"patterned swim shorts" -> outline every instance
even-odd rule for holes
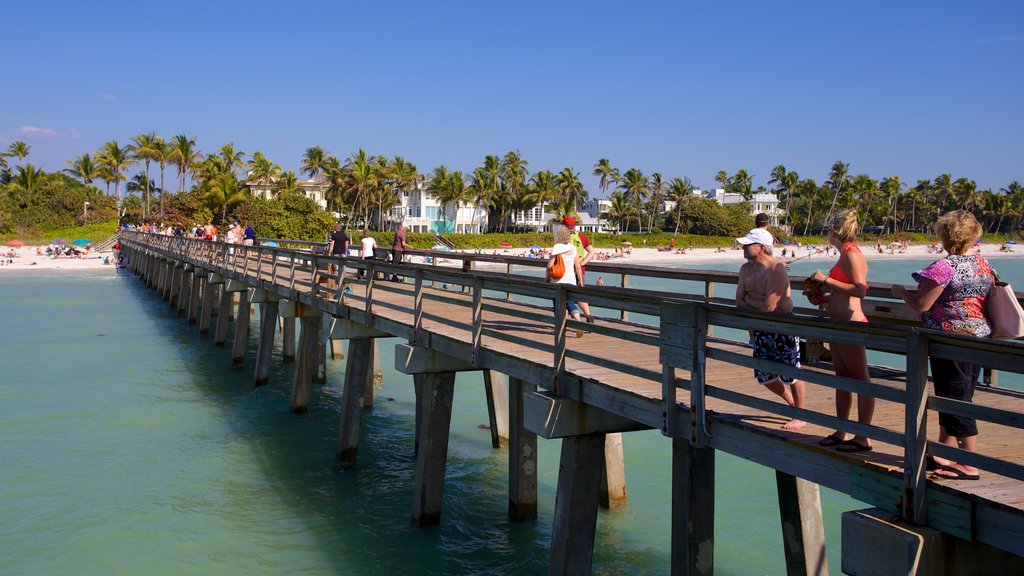
[[[800,367],[799,356],[799,338],[796,336],[754,331],[754,351],[753,358],[758,359],[763,359],[796,367]],[[754,371],[757,381],[762,384],[766,384],[776,379],[787,385],[792,385],[796,379],[756,369]]]

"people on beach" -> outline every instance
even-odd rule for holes
[[[815,305],[827,304],[830,319],[857,322],[869,322],[862,309],[862,301],[868,290],[867,278],[868,264],[856,240],[858,225],[856,210],[847,210],[834,215],[828,226],[828,239],[830,246],[834,247],[839,255],[837,263],[827,273],[817,270],[810,279],[819,285],[817,289],[806,292],[808,300]],[[835,342],[831,342],[829,346],[835,375],[870,382],[865,346]],[[864,452],[872,450],[871,441],[866,437],[857,434],[848,439],[842,430],[836,430],[819,441],[820,446],[833,447],[840,452]],[[875,398],[864,394],[857,394],[857,421],[862,424],[871,424],[875,406]],[[840,419],[849,420],[853,400],[851,392],[837,389],[835,393],[836,414]]]
[[[772,255],[773,236],[764,228],[755,228],[744,237],[735,239],[743,248],[743,255],[746,260],[739,270],[736,297],[736,307],[743,309],[750,309],[780,314],[791,314],[793,309],[789,280],[785,265]],[[753,335],[754,358],[767,360],[792,366],[799,367],[799,339],[795,336],[754,330]],[[756,368],[754,372],[758,382],[795,408],[803,408],[805,387],[803,381]],[[788,430],[797,430],[807,425],[804,421],[794,418],[784,424],[782,428]]]
[[[555,234],[555,243],[550,252],[551,256],[546,271],[546,281],[561,284],[576,286],[583,286],[582,264],[576,246],[572,244],[572,232],[568,226],[563,226]],[[577,321],[581,321],[581,308],[578,301],[570,294],[566,306],[565,313],[556,309],[555,314],[563,313]],[[559,277],[552,277],[552,267],[555,259],[561,259],[565,272]],[[576,338],[582,337],[583,329],[576,329]]]
[[[400,266],[403,262],[404,250],[413,247],[407,243],[407,231],[405,223],[401,223],[396,231],[394,235],[392,247],[392,263]],[[391,281],[398,282],[403,281],[396,274],[392,274]]]
[[[569,241],[576,249],[577,255],[580,260],[581,271],[579,281],[580,286],[585,285],[586,264],[595,256],[595,249],[587,237],[576,229],[576,219],[572,216],[565,216],[563,222],[570,232],[570,237]],[[594,320],[589,308],[589,304],[580,300],[578,304],[584,315],[588,323],[593,323]]]
[[[971,247],[981,236],[982,226],[970,212],[959,210],[942,215],[937,223],[937,230],[943,248],[949,255],[911,275],[919,285],[915,293],[902,286],[893,284],[892,295],[903,299],[914,311],[921,313],[924,328],[983,338],[990,337],[991,327],[984,313],[986,296],[994,284],[993,271],[987,260],[978,254],[969,254]],[[966,359],[958,360],[929,357],[935,395],[971,403],[982,366]],[[978,430],[975,418],[940,412],[938,442],[970,452],[976,452]],[[927,467],[935,477],[957,480],[978,480],[978,468],[928,454]]]

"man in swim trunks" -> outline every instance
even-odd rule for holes
[[[764,228],[755,228],[737,241],[742,247],[746,261],[739,271],[736,299],[737,307],[789,315],[793,309],[788,275],[784,264],[772,255],[773,236]],[[795,336],[757,331],[753,332],[754,358],[777,362],[792,366],[799,367],[799,339]],[[803,408],[805,384],[801,381],[755,368],[755,376],[760,383],[794,407]],[[797,419],[793,419],[782,426],[783,429],[794,430],[804,427],[807,423]]]

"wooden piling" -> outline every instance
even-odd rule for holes
[[[362,413],[362,403],[372,364],[372,338],[355,338],[349,340],[344,385],[342,396],[338,443],[335,456],[335,469],[346,470],[355,467],[358,450],[358,444]]]
[[[612,510],[626,506],[627,500],[625,470],[622,439],[622,433],[608,433],[606,437],[604,452],[604,471],[601,477],[601,485],[599,493],[599,504],[604,508]]]
[[[538,472],[537,435],[525,428],[523,414],[523,400],[525,394],[536,391],[537,385],[511,377],[508,381],[508,389],[509,455],[509,497],[508,514],[511,522],[521,522],[535,519],[537,515],[537,476]]]
[[[414,483],[414,499],[411,520],[412,525],[418,527],[440,524],[454,387],[455,372],[441,372],[437,373],[415,374],[414,379],[418,400],[423,409],[420,426],[417,432],[419,449],[417,455],[416,471]]]
[[[605,434],[592,434],[567,437],[562,440],[561,454],[552,531],[548,575],[590,574],[597,518],[600,481],[604,458]]]
[[[239,296],[239,299],[232,351],[232,366],[237,368],[243,365],[247,346],[250,323],[251,302],[249,300],[247,292],[242,291]]]
[[[782,531],[788,576],[827,576],[829,572],[821,507],[819,488],[817,484],[776,470],[776,476]]]
[[[296,355],[296,326],[294,317],[281,317],[282,329],[282,362],[289,363],[295,361]]]
[[[228,292],[224,284],[220,284],[220,304],[218,309],[217,320],[215,328],[214,343],[217,346],[224,346],[226,342],[229,324],[230,312],[233,300],[233,293]]]
[[[254,378],[254,386],[258,387],[268,384],[272,351],[275,338],[279,306],[279,301],[268,294],[266,300],[260,304],[261,312],[261,321],[260,325],[261,331]]]
[[[672,542],[671,573],[675,576],[709,576],[713,575],[714,531],[714,502],[715,484],[714,479],[715,457],[714,448],[695,448],[688,439],[672,438]]]
[[[322,315],[318,313],[310,314],[305,310],[300,317],[300,323],[301,327],[299,349],[299,360],[295,372],[290,410],[294,412],[304,412],[308,409],[309,393],[316,368],[318,354],[320,326]],[[306,309],[306,305],[296,304],[299,308]]]
[[[504,374],[491,370],[483,370],[484,386],[486,398],[488,413],[492,447],[498,449],[509,446],[509,391]]]

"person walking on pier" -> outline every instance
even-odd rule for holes
[[[583,286],[581,261],[578,255],[576,248],[571,242],[571,230],[567,227],[561,227],[555,234],[555,243],[551,250],[551,256],[546,271],[546,281],[558,284],[565,284],[575,286]],[[577,321],[581,321],[581,310],[578,302],[571,297],[566,302],[566,311],[555,310],[555,315],[566,314]],[[553,276],[553,266],[561,263],[561,276]],[[582,337],[583,329],[576,329],[577,338]]]
[[[868,266],[865,258],[855,240],[858,227],[856,210],[846,210],[835,215],[829,224],[828,241],[840,254],[839,260],[827,274],[818,269],[811,277],[822,289],[807,293],[808,300],[814,305],[827,304],[830,319],[857,322],[869,322],[862,309],[862,301],[868,290],[867,278]],[[865,346],[832,342],[830,348],[835,375],[870,382]],[[869,439],[858,434],[847,440],[844,431],[836,430],[818,442],[821,446],[833,447],[840,452],[865,452],[873,449]],[[863,424],[871,424],[875,405],[875,397],[857,394],[857,421]],[[836,389],[835,400],[837,416],[841,419],[848,420],[852,409],[852,393]]]
[[[407,229],[405,224],[401,223],[396,231],[394,235],[392,247],[392,264],[399,265],[403,264],[404,250],[413,247],[407,243]],[[392,273],[391,281],[396,282],[400,282],[403,280],[397,275]]]
[[[969,254],[970,249],[981,236],[982,226],[970,212],[960,210],[944,214],[937,222],[937,231],[948,256],[911,275],[918,283],[916,294],[899,285],[892,285],[892,295],[903,299],[913,310],[921,313],[925,328],[987,339],[991,334],[991,327],[984,314],[986,297],[994,283],[992,267],[980,254]],[[929,357],[935,395],[971,403],[981,366],[971,361]],[[939,442],[971,452],[976,452],[978,429],[974,418],[939,412]],[[936,477],[959,480],[978,480],[978,468],[929,455],[926,463]]]
[[[784,264],[772,255],[773,236],[765,229],[756,227],[744,237],[736,239],[743,248],[743,255],[746,260],[739,272],[736,296],[737,307],[781,314],[791,314],[793,309],[789,280]],[[762,359],[799,367],[799,338],[795,336],[754,330],[754,359]],[[754,373],[759,383],[784,400],[792,407],[803,408],[805,387],[802,381],[755,368]],[[805,426],[807,422],[794,418],[781,427],[787,430],[796,430]]]
[[[342,228],[341,224],[339,223],[334,226],[334,231],[329,240],[327,249],[327,253],[332,256],[343,257],[347,256],[350,242],[349,238]],[[337,266],[332,262],[329,266],[330,279],[327,285],[331,288],[337,288],[337,280],[334,278],[337,273]]]
[[[586,264],[595,256],[595,250],[592,244],[587,237],[576,229],[576,218],[573,216],[565,216],[563,220],[564,225],[569,229],[570,235],[569,243],[575,247],[577,256],[580,260],[580,277],[578,278],[580,287],[585,285]],[[580,309],[585,316],[588,323],[594,322],[588,303],[579,300],[577,303]]]

